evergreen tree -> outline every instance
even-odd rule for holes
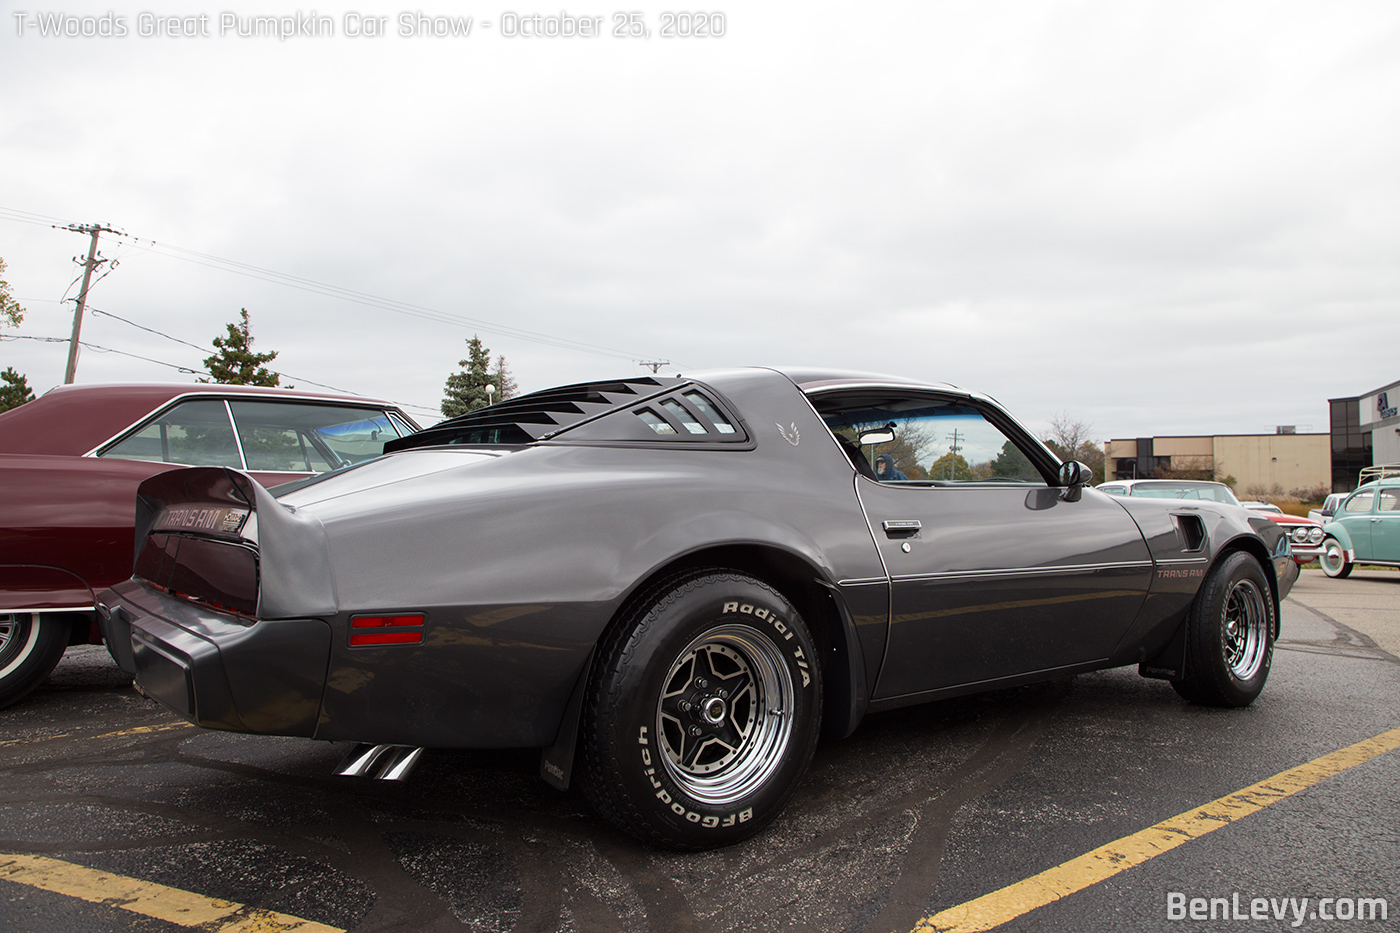
[[[494,372],[489,370],[491,353],[475,334],[468,342],[468,359],[459,361],[462,371],[449,375],[446,382],[441,410],[448,418],[456,417],[518,395],[518,385],[510,371],[503,355],[497,355]],[[489,395],[486,390],[488,385],[493,388]]]
[[[453,418],[487,406],[490,401],[484,387],[489,383],[500,390],[495,377],[488,372],[490,353],[475,334],[467,343],[469,350],[468,359],[459,361],[460,371],[449,375],[446,381],[441,409],[446,417]],[[503,357],[497,373],[509,379],[509,374],[503,369]]]
[[[1004,444],[998,456],[990,462],[992,476],[1003,477],[1033,481],[1042,479],[1040,473],[1012,442],[1008,440]]]
[[[280,385],[280,376],[261,365],[275,359],[279,355],[276,351],[258,354],[252,351],[253,339],[250,332],[249,315],[245,307],[240,312],[241,322],[227,324],[228,337],[215,337],[212,342],[217,352],[203,361],[212,378],[197,380],[203,383],[213,382],[219,384],[275,387]]]
[[[518,385],[508,369],[504,355],[497,355],[496,371],[490,375],[496,388],[493,398],[493,403],[502,401],[514,397],[518,392]]]
[[[24,375],[19,373],[12,368],[8,367],[0,373],[0,412],[9,410],[34,399],[34,394],[30,388]]]
[[[11,326],[19,326],[23,319],[24,309],[13,299],[8,282],[0,278],[0,323],[6,323]],[[4,260],[0,258],[0,276],[4,275],[6,267]]]

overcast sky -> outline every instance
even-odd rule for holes
[[[332,29],[284,39],[221,34],[220,12],[243,18],[278,13],[278,4],[230,0],[208,19],[209,37],[140,37],[139,12],[182,16],[220,5],[114,6],[5,0],[0,22],[0,247],[13,293],[28,310],[18,335],[67,338],[85,237],[47,224],[106,222],[129,236],[103,235],[101,255],[119,262],[91,291],[89,306],[203,347],[246,306],[257,342],[301,388],[316,382],[434,409],[472,334],[506,358],[523,390],[639,372],[638,360],[670,360],[666,373],[745,364],[802,364],[880,371],[967,386],[994,395],[1037,431],[1059,411],[1092,424],[1094,437],[1269,432],[1276,423],[1327,431],[1327,398],[1357,395],[1400,378],[1400,4],[1384,2],[812,2],[721,5],[723,36],[663,39],[658,8],[642,13],[649,38],[614,38],[616,4],[568,5],[570,15],[602,17],[600,38],[504,36],[508,12],[558,14],[561,6],[315,4]],[[83,322],[84,341],[192,369],[208,354],[95,314]],[[15,366],[41,392],[63,381],[67,345],[25,339],[0,341],[0,366]],[[85,348],[77,381],[189,381],[195,377],[157,364]],[[101,16],[112,10],[128,31],[118,38],[42,36],[40,15]],[[470,37],[400,37],[400,12],[473,16]],[[236,274],[228,261],[385,300],[399,311],[291,286],[268,273]],[[346,36],[347,15],[385,18],[382,38]]]

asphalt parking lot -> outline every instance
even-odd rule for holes
[[[538,780],[535,752],[429,753],[405,785],[332,776],[345,749],[311,741],[240,736],[189,727],[135,692],[99,647],[71,650],[48,686],[0,715],[0,931],[206,930],[745,931],[751,930],[884,931],[947,928],[950,909],[1016,885],[1000,900],[1005,930],[1386,929],[1400,924],[1400,750],[1371,752],[1248,815],[1219,819],[1211,831],[1095,882],[1073,860],[1104,846],[1110,862],[1144,829],[1400,726],[1400,572],[1358,571],[1345,581],[1306,571],[1283,610],[1283,630],[1267,690],[1249,710],[1222,711],[1186,705],[1164,682],[1144,680],[1131,668],[870,716],[853,737],[822,746],[801,790],[778,823],[749,843],[695,856],[644,849],[595,818],[575,794],[560,794]],[[1267,902],[1267,919],[1174,919],[1172,909],[1221,898],[1247,917],[1255,898]],[[1033,909],[1009,908],[1032,876],[1065,865],[1058,900]],[[1347,919],[1338,908],[1363,898],[1384,898],[1389,921]],[[162,920],[135,911],[146,903],[176,904]]]

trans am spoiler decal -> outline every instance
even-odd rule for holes
[[[175,469],[149,478],[138,488],[135,533],[136,567],[165,537],[194,538],[230,547],[214,551],[228,554],[226,572],[238,573],[249,549],[256,554],[258,584],[256,616],[267,619],[333,615],[337,608],[324,531],[318,519],[282,505],[247,473],[223,467]],[[200,559],[207,564],[209,549],[204,548]],[[199,575],[208,579],[209,571],[204,568]],[[176,555],[173,562],[179,566],[183,560]]]

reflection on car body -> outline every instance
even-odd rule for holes
[[[847,736],[869,711],[1132,663],[1195,702],[1238,707],[1254,700],[1268,676],[1279,608],[1298,572],[1281,529],[1265,519],[1209,500],[1118,499],[1087,488],[1089,468],[1061,462],[990,398],[950,386],[840,372],[754,368],[714,371],[691,378],[649,376],[561,387],[508,400],[387,444],[384,457],[271,492],[237,469],[196,469],[154,477],[141,485],[136,575],[100,596],[109,647],[147,692],[193,722],[213,728],[361,743],[343,773],[404,778],[422,747],[540,747],[542,777],[561,788],[577,781],[600,814],[643,840],[686,849],[722,845],[747,837],[775,818],[793,792],[820,735]],[[179,517],[188,509],[221,510],[218,528],[190,530]],[[879,481],[871,462],[888,455],[904,480]]]

